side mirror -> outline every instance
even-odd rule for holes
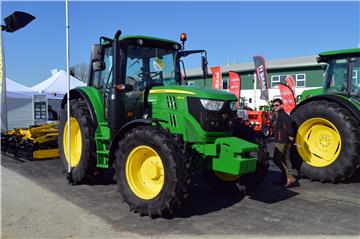
[[[204,56],[202,56],[201,59],[201,63],[203,74],[203,78],[206,79],[208,75],[208,62],[206,57]]]
[[[100,71],[104,70],[106,66],[105,67],[104,58],[104,53],[103,46],[100,44],[94,44],[92,47],[91,58],[92,66],[94,71]]]

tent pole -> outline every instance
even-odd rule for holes
[[[67,128],[68,136],[67,134],[68,140],[67,139],[68,145],[68,152],[67,156],[68,162],[68,179],[70,183],[72,179],[71,176],[71,151],[70,124],[70,81],[69,66],[70,62],[69,45],[69,11],[68,0],[66,0],[66,49],[66,54],[67,60],[66,58],[67,72]]]

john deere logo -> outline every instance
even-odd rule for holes
[[[227,114],[223,114],[222,116],[224,120],[228,119],[229,117],[229,115]]]

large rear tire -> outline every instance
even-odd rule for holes
[[[168,132],[160,127],[140,126],[130,131],[121,139],[115,152],[115,176],[121,193],[124,200],[129,206],[131,211],[138,213],[143,216],[147,216],[154,217],[171,215],[181,208],[189,195],[189,189],[192,177],[192,165],[191,158],[187,154],[182,152],[183,146],[182,142],[176,139]]]
[[[71,181],[76,184],[83,183],[94,183],[94,175],[96,171],[96,145],[94,137],[95,127],[91,119],[89,110],[83,100],[72,100],[70,103],[70,138],[71,154],[70,152],[71,160]],[[68,140],[67,136],[68,132],[67,117],[67,105],[60,111],[59,135],[58,143],[60,154],[63,164],[64,171],[68,172]]]
[[[336,183],[346,181],[353,177],[360,166],[360,135],[359,124],[347,109],[345,109],[338,104],[333,102],[321,101],[312,101],[302,106],[293,113],[291,117],[295,127],[297,128],[297,132],[295,141],[296,145],[291,147],[290,151],[292,164],[299,172],[300,176],[322,182],[327,182]]]

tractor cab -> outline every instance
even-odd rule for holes
[[[360,52],[359,48],[355,48],[357,49],[353,49],[338,51],[333,51],[325,52],[320,54],[318,60],[320,62],[324,62],[328,63],[324,76],[324,93],[336,93],[341,94],[348,97],[355,98],[360,98]],[[346,52],[349,51],[349,53]]]
[[[105,110],[105,119],[108,119],[109,128],[118,129],[127,122],[136,119],[142,118],[151,112],[148,102],[148,97],[150,89],[156,86],[168,86],[181,85],[183,80],[180,66],[181,58],[190,54],[199,53],[206,54],[202,59],[203,69],[207,69],[206,53],[204,50],[186,51],[183,49],[186,36],[183,32],[181,36],[182,45],[174,41],[146,36],[128,36],[122,37],[118,32],[114,39],[100,37],[100,43],[93,46],[90,69],[90,75],[88,85],[100,89],[103,95]],[[183,71],[185,72],[184,66],[182,63]]]

